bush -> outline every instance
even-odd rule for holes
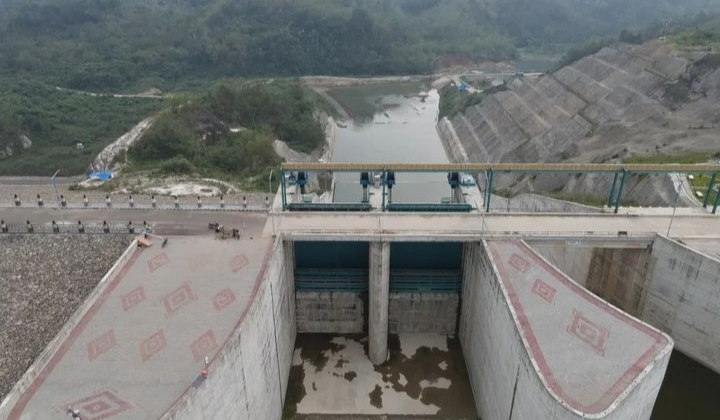
[[[169,175],[176,174],[190,174],[195,172],[196,170],[195,166],[187,159],[184,157],[177,156],[166,161],[161,164],[159,169],[161,173]]]
[[[574,63],[585,57],[595,54],[605,47],[614,44],[617,40],[610,38],[606,38],[604,39],[595,39],[573,48],[565,54],[552,71],[556,71]]]
[[[197,143],[192,132],[187,126],[184,121],[173,115],[164,115],[156,121],[148,131],[130,150],[130,154],[134,159],[142,161],[171,159],[177,157],[184,157],[190,160],[194,155],[197,148]]]

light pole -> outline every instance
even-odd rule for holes
[[[58,208],[60,208],[61,204],[60,205],[60,200],[57,188],[55,183],[55,179],[56,177],[60,172],[60,170],[58,169],[51,178],[51,184],[54,190],[56,196],[56,200]]]
[[[680,189],[682,188],[682,184],[679,184],[677,192],[676,197],[674,201],[673,212],[671,218],[666,236],[669,237],[677,207],[677,203],[679,199],[680,193]]]
[[[274,204],[274,199],[269,203],[270,205],[270,211],[273,229],[273,237],[275,237],[276,233],[275,219]],[[273,169],[271,169],[268,180],[269,188],[269,194],[272,195],[272,185],[271,181],[273,173]],[[281,179],[282,182],[284,182],[284,179]]]

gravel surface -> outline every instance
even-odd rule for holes
[[[132,237],[128,235],[0,235],[0,402],[76,310],[132,241]]]

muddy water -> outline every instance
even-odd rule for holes
[[[415,163],[447,163],[447,157],[436,130],[439,101],[439,96],[436,90],[427,91],[422,85],[394,85],[349,88],[328,92],[347,109],[353,119],[339,127],[334,158],[334,162]],[[393,201],[400,203],[439,203],[443,197],[450,197],[450,191],[445,174],[404,174],[397,174],[397,184],[393,192]],[[360,202],[362,194],[358,173],[338,173],[334,202]]]

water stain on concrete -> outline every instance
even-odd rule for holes
[[[304,385],[304,380],[305,374],[303,365],[295,365],[290,368],[289,378],[288,381],[285,404],[283,410],[283,419],[293,419],[297,413],[297,405],[306,395],[306,391]]]
[[[374,389],[374,390],[369,393],[370,400],[370,404],[375,407],[379,409],[382,408],[382,392],[383,394],[382,388],[378,385],[376,385]]]
[[[401,339],[396,335],[390,335],[388,340],[390,357],[387,363],[371,368],[380,374],[381,380],[368,395],[370,404],[377,409],[383,409],[383,388],[400,392],[426,405],[438,407],[439,411],[435,415],[418,416],[394,415],[382,418],[391,419],[412,418],[413,420],[434,418],[455,419],[477,419],[477,415],[467,373],[458,339],[453,336],[446,337],[447,350],[429,346],[420,346],[412,356],[404,355],[401,350]],[[317,392],[318,388],[313,381],[312,390],[306,390],[303,384],[306,376],[304,366],[319,372],[329,369],[328,374],[352,382],[359,376],[355,370],[342,373],[332,371],[350,365],[350,361],[343,358],[328,367],[330,357],[344,350],[346,346],[332,341],[339,337],[357,342],[363,346],[367,355],[368,340],[365,335],[357,334],[343,335],[321,334],[298,334],[295,345],[303,364],[291,367],[283,419],[328,418],[337,419],[342,418],[332,415],[310,415],[297,413],[298,404],[305,398],[308,392]],[[373,415],[346,415],[347,418],[364,419],[377,418]]]
[[[329,351],[334,354],[344,349],[344,345],[338,344],[331,341],[338,335],[326,334],[298,334],[296,341],[296,348],[301,349],[301,359],[309,361],[311,365],[315,367],[317,373],[323,370],[329,359],[325,352]]]
[[[389,361],[382,365],[375,367],[375,371],[380,373],[384,381],[390,384],[395,392],[403,392],[414,399],[419,399],[423,404],[436,406],[440,408],[437,416],[450,416],[455,417],[476,416],[474,401],[459,342],[456,337],[448,336],[447,341],[448,350],[442,350],[436,347],[421,346],[412,357],[408,357],[401,352],[400,340],[397,335],[390,335],[388,342],[390,356]],[[430,386],[421,386],[421,381],[429,381],[431,384],[441,378],[446,379],[451,385],[447,388],[442,388]],[[401,377],[405,377],[406,384],[401,384]]]
[[[346,346],[333,343],[332,340],[337,335],[325,334],[298,334],[296,339],[295,348],[300,350],[300,357],[310,362],[317,372],[321,372],[330,358],[324,353],[329,350],[333,353],[343,350]],[[297,414],[297,406],[307,394],[304,384],[305,373],[303,364],[291,366],[286,394],[285,405],[283,409],[283,419],[293,419]],[[315,383],[313,383],[313,391],[317,390]]]

